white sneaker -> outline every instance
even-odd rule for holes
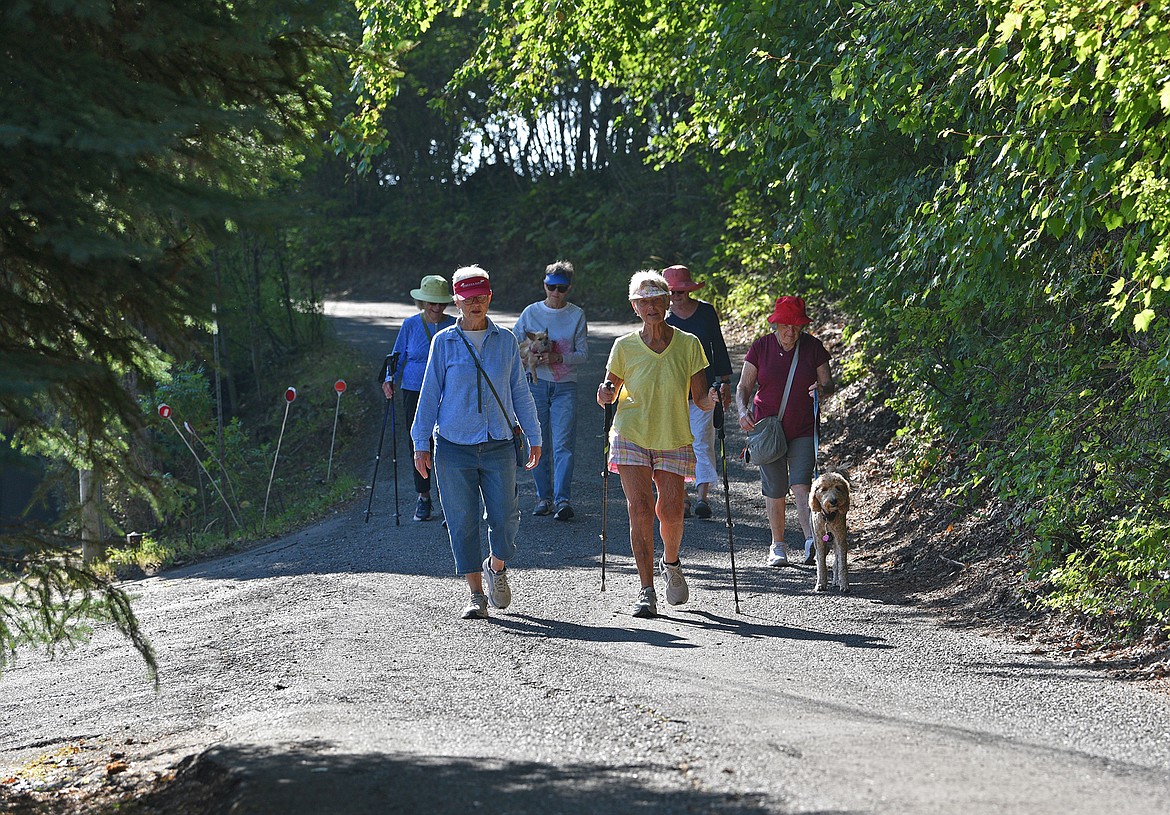
[[[464,610],[461,615],[463,619],[487,619],[489,615],[487,610],[488,600],[486,596],[480,593],[472,593],[469,604]]]
[[[672,566],[666,563],[664,559],[660,561],[661,574],[665,585],[665,594],[667,602],[671,605],[681,605],[689,600],[689,590],[682,572],[681,563]]]
[[[786,550],[783,544],[777,545],[774,542],[770,548],[767,560],[767,565],[773,567],[780,567],[789,565]]]
[[[491,605],[495,608],[503,610],[511,604],[512,596],[506,570],[496,572],[490,567],[491,555],[483,561],[482,567],[483,579],[485,584],[487,597]]]

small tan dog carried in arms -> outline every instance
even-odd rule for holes
[[[820,476],[812,484],[809,501],[811,511],[814,542],[816,553],[816,575],[815,591],[825,591],[828,586],[826,557],[831,544],[833,548],[834,556],[833,582],[843,594],[849,591],[848,574],[847,515],[850,504],[850,485],[843,475],[831,471]]]
[[[549,342],[547,329],[537,332],[526,331],[526,338],[519,345],[522,362],[531,375],[532,379],[536,379],[536,369],[539,363],[537,356],[549,353],[551,347]]]

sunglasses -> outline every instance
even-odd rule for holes
[[[570,287],[569,285],[551,284],[546,283],[545,286],[549,291],[555,291],[560,293],[564,293],[568,291]]]

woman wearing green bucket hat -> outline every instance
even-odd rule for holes
[[[445,313],[445,309],[454,302],[447,279],[436,274],[423,277],[418,288],[410,290],[421,313],[405,319],[399,331],[392,352],[398,355],[398,364],[394,382],[387,381],[382,385],[387,399],[392,399],[395,385],[399,383],[403,392],[407,428],[412,423],[417,406],[430,350],[431,340],[438,331],[454,324],[455,318]],[[413,521],[427,521],[433,517],[433,502],[431,496],[431,478],[412,469],[417,499]]]

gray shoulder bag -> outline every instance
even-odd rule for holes
[[[747,437],[746,460],[759,466],[769,464],[785,456],[787,452],[787,441],[783,433],[782,418],[785,412],[798,360],[799,350],[799,337],[794,351],[778,415],[761,418]]]

